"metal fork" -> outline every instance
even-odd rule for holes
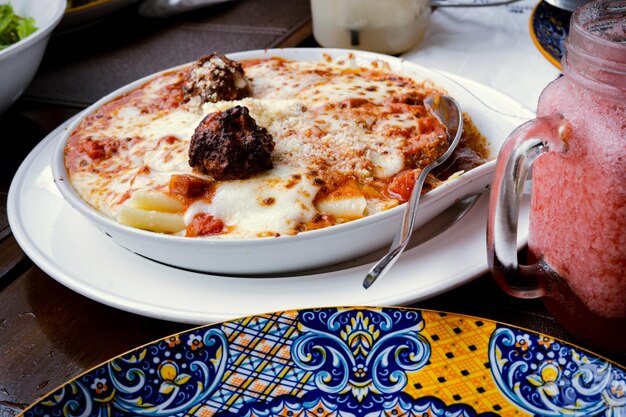
[[[459,104],[452,98],[448,96],[427,96],[424,101],[426,108],[438,118],[440,122],[446,126],[448,134],[449,148],[438,158],[425,167],[420,173],[414,185],[410,198],[406,205],[401,225],[387,254],[378,261],[370,270],[363,282],[363,287],[367,289],[380,277],[386,273],[396,261],[407,245],[414,227],[415,219],[422,188],[426,178],[430,171],[444,162],[454,151],[460,139],[463,128],[462,112]]]

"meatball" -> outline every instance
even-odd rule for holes
[[[257,125],[255,120],[250,116],[248,108],[241,106],[236,106],[226,110],[208,114],[197,127],[191,139],[189,151],[189,163],[192,168],[217,180],[243,179],[248,178],[260,172],[273,168],[271,155],[275,145],[272,137],[265,128]]]
[[[485,163],[485,159],[481,157],[478,153],[461,142],[460,142],[455,150],[445,163],[433,170],[433,173],[440,179],[447,179],[453,174],[460,171],[466,172]]]
[[[239,62],[232,60],[221,54],[214,53],[199,58],[193,65],[186,77],[183,89],[185,102],[193,109],[200,108],[204,103],[211,102],[216,102],[226,100],[238,100],[250,96],[251,92],[251,88],[248,80],[245,75],[242,67]]]

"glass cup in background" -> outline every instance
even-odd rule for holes
[[[428,26],[431,13],[430,0],[311,0],[311,6],[314,37],[321,46],[329,48],[342,48],[364,50],[388,54],[396,55],[411,49],[421,41]]]
[[[541,297],[548,310],[570,333],[593,346],[612,352],[626,353],[626,0],[596,0],[579,7],[572,16],[562,64],[563,76],[548,85],[539,97],[537,118],[517,128],[509,137],[501,149],[492,186],[488,223],[487,242],[490,269],[500,286],[511,295],[523,298]],[[530,265],[517,265],[517,214],[526,178],[532,167],[531,209],[528,248]]]

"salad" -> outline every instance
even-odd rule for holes
[[[8,47],[33,33],[37,30],[34,19],[31,17],[22,17],[15,14],[11,4],[0,4],[0,50]]]

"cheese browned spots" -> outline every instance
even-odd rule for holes
[[[138,192],[162,193],[181,202],[178,215],[185,226],[175,233],[197,235],[208,229],[212,238],[243,238],[290,235],[372,215],[403,203],[405,195],[389,188],[391,184],[406,184],[407,172],[418,170],[445,150],[446,136],[444,128],[423,107],[423,98],[428,95],[446,93],[427,81],[416,80],[391,72],[385,64],[378,62],[358,67],[353,60],[291,61],[280,58],[241,61],[252,95],[241,100],[208,102],[200,107],[185,102],[182,87],[192,65],[158,75],[147,83],[99,108],[72,132],[66,148],[66,163],[72,184],[85,201],[107,216],[118,220],[122,208],[133,204],[132,195]],[[192,135],[206,115],[231,109],[237,106],[245,107],[258,126],[267,130],[275,145],[271,155],[272,168],[240,180],[218,180],[195,170],[189,165],[189,146]],[[485,141],[466,115],[467,130],[460,151],[476,157],[474,166],[488,158]],[[132,215],[141,215],[141,208],[133,207]],[[433,178],[433,185],[446,178]],[[446,175],[454,172],[453,166]]]

